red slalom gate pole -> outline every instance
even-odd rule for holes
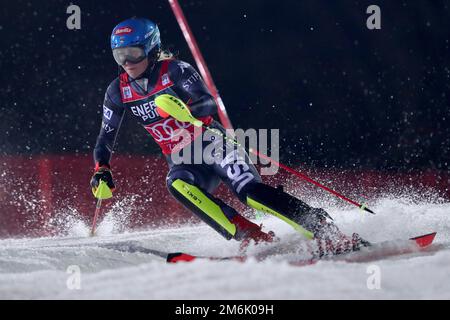
[[[254,149],[250,148],[250,152],[261,158],[265,159],[273,163],[279,167],[295,175],[300,178],[313,184],[323,189],[344,200],[354,205],[359,207],[361,209],[373,214],[376,214],[368,208],[367,208],[365,204],[361,204],[355,201],[348,198],[341,194],[318,182],[299,172],[287,166],[282,164],[267,156],[261,153]]]
[[[196,62],[198,68],[202,76],[205,80],[206,85],[214,98],[219,108],[218,112],[220,120],[223,126],[227,129],[233,129],[231,122],[229,118],[224,104],[219,94],[208,68],[206,63],[203,57],[193,34],[184,15],[183,11],[179,4],[178,0],[168,0],[173,12],[180,27],[192,54]]]

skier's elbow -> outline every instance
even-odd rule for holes
[[[208,97],[202,99],[191,105],[190,108],[193,115],[193,116],[200,117],[208,116],[216,114],[218,109],[215,101],[213,97],[212,96],[208,96]]]

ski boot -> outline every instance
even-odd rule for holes
[[[237,230],[235,236],[234,234],[234,239],[241,241],[240,250],[242,252],[246,250],[252,239],[256,244],[263,243],[270,243],[277,239],[274,232],[270,231],[266,233],[262,231],[262,225],[259,226],[242,216],[238,214],[230,220],[236,227]]]
[[[357,233],[353,233],[351,237],[344,234],[339,229],[333,222],[333,220],[326,211],[320,208],[311,208],[305,216],[304,222],[304,227],[314,233],[314,238],[318,246],[318,256],[331,255],[336,255],[359,250],[363,247],[367,247],[371,244],[360,237]]]

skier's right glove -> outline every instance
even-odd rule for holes
[[[96,166],[95,172],[92,177],[90,183],[93,190],[96,190],[101,180],[105,181],[107,185],[112,191],[115,189],[115,185],[113,179],[111,170],[109,166],[102,165],[104,166]]]

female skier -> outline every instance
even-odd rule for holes
[[[169,192],[184,206],[227,239],[242,241],[245,247],[252,239],[255,243],[262,242],[272,242],[275,238],[274,232],[263,232],[261,227],[248,220],[212,194],[222,180],[242,202],[258,210],[275,215],[288,223],[311,239],[325,240],[333,253],[351,250],[359,247],[363,240],[356,234],[349,238],[338,230],[325,210],[313,208],[283,191],[282,187],[274,188],[261,182],[259,174],[243,149],[222,156],[225,161],[212,163],[174,163],[172,156],[174,152],[185,152],[195,144],[175,136],[180,129],[193,141],[202,138],[203,129],[195,130],[193,125],[169,116],[155,104],[155,98],[162,94],[168,94],[185,103],[189,108],[193,116],[208,126],[219,130],[225,135],[225,129],[211,117],[217,112],[216,104],[197,71],[187,63],[173,58],[169,52],[161,50],[159,27],[150,20],[141,18],[131,18],[120,23],[113,29],[111,37],[112,54],[120,69],[120,74],[107,88],[104,100],[102,124],[94,150],[95,172],[91,180],[91,187],[97,189],[100,180],[104,180],[111,189],[115,188],[110,164],[111,156],[117,134],[126,110],[141,125],[148,131],[161,148],[170,168],[166,181]],[[213,140],[201,141],[201,148],[206,148]]]

